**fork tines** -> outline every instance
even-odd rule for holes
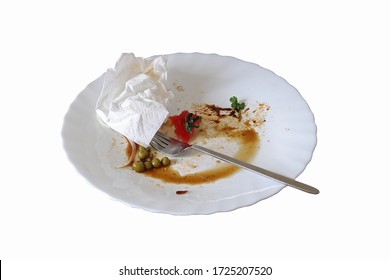
[[[171,141],[170,137],[165,135],[162,133],[158,131],[157,132],[155,135],[155,137],[157,136],[169,142],[171,142]]]
[[[153,138],[150,144],[154,149],[158,150],[162,149],[167,146],[170,142],[170,141],[166,136],[159,132],[157,132]]]

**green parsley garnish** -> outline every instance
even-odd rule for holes
[[[192,113],[188,113],[185,117],[185,129],[188,133],[192,133],[193,132],[193,128],[199,128],[200,120],[201,122],[202,117]]]
[[[241,109],[242,111],[245,107],[246,106],[244,102],[240,103],[239,104],[238,100],[236,96],[234,96],[229,99],[231,103],[231,107],[238,112],[238,118],[241,119]]]

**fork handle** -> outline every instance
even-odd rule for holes
[[[232,164],[253,172],[260,174],[277,181],[287,185],[306,192],[313,194],[318,194],[319,190],[311,186],[287,177],[262,168],[242,161],[233,158],[198,145],[192,145],[191,148],[209,155],[213,157]]]

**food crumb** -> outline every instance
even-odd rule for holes
[[[187,193],[189,191],[185,190],[178,190],[180,191],[176,191],[177,196],[178,195],[182,195]]]
[[[184,87],[180,85],[176,87],[176,90],[179,92],[183,92],[184,91]]]

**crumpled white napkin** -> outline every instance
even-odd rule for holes
[[[106,73],[103,88],[96,105],[96,111],[99,116],[108,126],[140,145],[147,147],[155,134],[167,118],[169,113],[166,107],[168,103],[174,96],[172,92],[167,90],[164,84],[167,79],[166,58],[161,56],[145,59],[139,57],[135,57],[133,53],[123,53],[117,62],[114,69],[108,69]]]

